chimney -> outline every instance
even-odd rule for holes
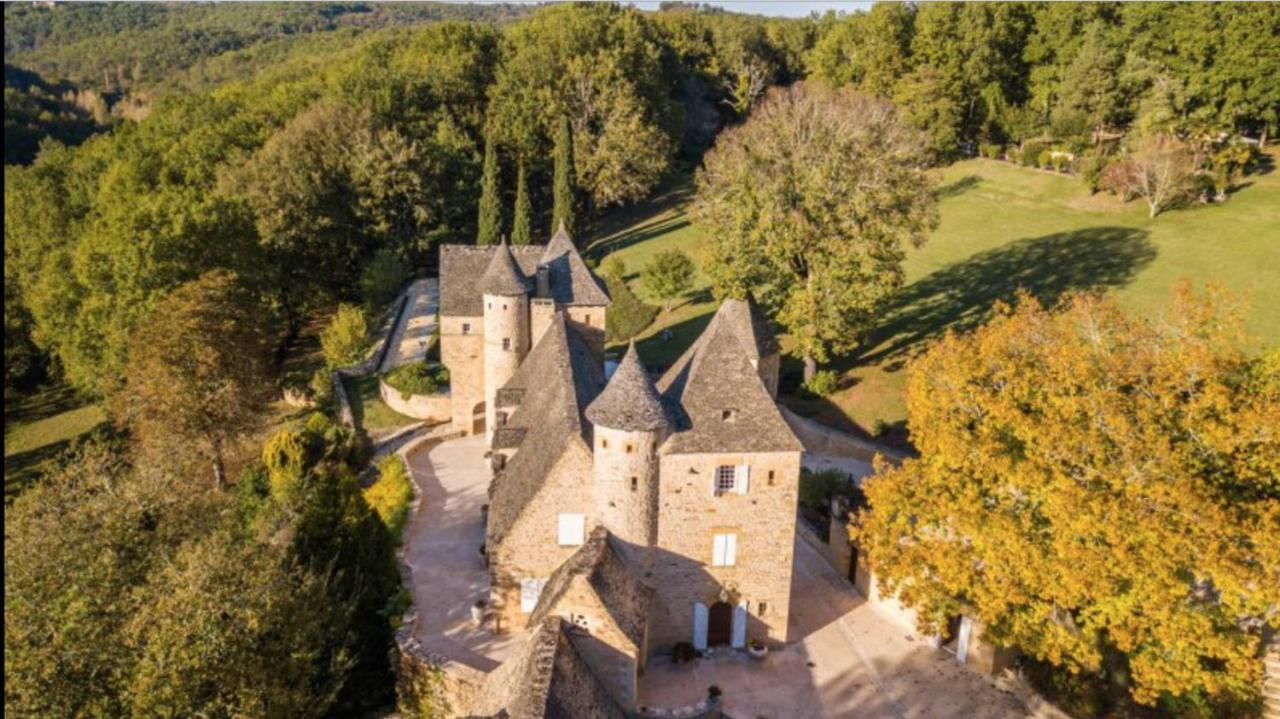
[[[536,269],[536,297],[544,299],[551,297],[550,290],[550,269],[548,265],[544,264],[539,264]]]

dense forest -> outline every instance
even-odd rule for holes
[[[682,3],[664,3],[657,13],[611,4],[560,5],[119,3],[5,7],[5,397],[51,378],[103,403],[142,452],[121,455],[118,436],[90,444],[14,503],[15,528],[6,538],[6,650],[6,707],[31,715],[187,715],[346,716],[389,700],[391,630],[399,604],[392,526],[355,481],[369,460],[364,442],[319,414],[274,434],[264,447],[226,447],[234,490],[207,486],[208,460],[138,414],[137,397],[165,395],[130,368],[162,366],[182,352],[149,356],[188,330],[201,361],[238,366],[218,338],[192,329],[252,316],[262,361],[243,381],[255,398],[237,418],[259,419],[267,389],[278,394],[283,356],[307,320],[344,302],[375,316],[389,297],[385,280],[428,271],[438,245],[500,234],[545,239],[557,215],[586,236],[604,211],[646,199],[666,178],[698,166],[723,129],[743,124],[771,89],[805,79],[889,99],[924,139],[903,151],[938,164],[966,156],[1071,158],[1069,169],[1094,182],[1149,137],[1173,137],[1197,150],[1197,170],[1213,171],[1224,147],[1268,143],[1280,124],[1280,6],[1272,4],[883,4],[864,12],[786,19],[750,16]],[[58,579],[87,577],[68,596]],[[216,642],[219,651],[202,654],[198,642]]]

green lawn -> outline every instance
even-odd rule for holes
[[[77,438],[87,433],[105,421],[105,414],[100,406],[86,402],[65,386],[43,387],[31,395],[12,398],[6,397],[5,410],[4,468],[6,501],[10,500],[38,475],[41,466],[67,448]]]
[[[995,301],[1012,298],[1021,287],[1050,304],[1069,291],[1092,288],[1113,292],[1124,305],[1147,316],[1156,316],[1166,308],[1172,287],[1183,277],[1200,284],[1212,280],[1246,296],[1252,307],[1247,322],[1258,347],[1280,345],[1280,171],[1250,176],[1226,204],[1179,209],[1149,220],[1144,203],[1123,204],[1108,195],[1090,196],[1078,179],[977,158],[938,171],[941,223],[926,245],[907,254],[907,287],[887,309],[863,350],[832,364],[842,373],[842,390],[824,400],[787,399],[797,409],[835,424],[871,433],[877,425],[900,426],[905,415],[902,399],[905,363],[948,328],[969,329],[986,320]],[[648,258],[661,249],[680,247],[700,260],[702,237],[683,214],[690,192],[688,181],[674,185],[652,201],[616,214],[603,224],[591,251],[599,256],[616,250],[634,275]],[[639,345],[645,360],[659,366],[673,359],[704,326],[713,307],[700,276],[701,291],[692,302],[660,315]],[[666,343],[655,333],[672,326],[676,336]],[[795,363],[783,365],[794,386]],[[643,299],[643,288],[633,279],[633,286]]]
[[[373,430],[400,427],[422,421],[396,412],[382,401],[379,394],[379,378],[376,373],[362,377],[345,379],[344,384],[352,404],[353,419],[357,425],[367,430]]]

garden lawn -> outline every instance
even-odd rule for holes
[[[376,373],[362,377],[345,379],[344,384],[352,405],[352,411],[356,425],[367,430],[389,429],[417,423],[422,421],[399,413],[392,409],[381,400],[379,392],[379,377]]]
[[[62,452],[76,439],[84,435],[105,421],[105,414],[99,405],[87,402],[65,386],[41,387],[35,394],[11,398],[6,395],[5,408],[4,468],[6,502],[10,501],[25,487],[38,476],[42,465]]]
[[[903,396],[906,363],[948,329],[968,330],[987,320],[996,301],[1011,301],[1021,287],[1050,305],[1070,291],[1093,289],[1109,292],[1132,311],[1154,318],[1166,311],[1175,284],[1187,278],[1197,287],[1213,281],[1249,299],[1247,325],[1255,349],[1280,345],[1280,171],[1248,176],[1225,204],[1189,206],[1148,219],[1144,202],[1121,203],[1109,195],[1090,196],[1081,180],[991,160],[966,160],[938,171],[940,224],[923,248],[909,250],[906,263],[907,287],[888,307],[862,349],[831,364],[841,375],[841,390],[822,400],[787,397],[793,408],[832,424],[873,434],[890,427],[900,439],[905,415]],[[619,212],[601,224],[600,238],[590,248],[598,259],[615,250],[627,264],[634,290],[650,302],[637,277],[641,267],[655,252],[676,246],[701,261],[702,236],[684,214],[692,189],[687,181],[674,184],[650,202]],[[693,300],[660,316],[641,336],[641,355],[655,367],[670,363],[702,329],[714,308],[701,272]],[[783,389],[796,386],[797,363],[785,362]],[[660,330],[671,326],[676,337],[662,342]],[[1280,154],[1271,150],[1269,167],[1274,169]]]

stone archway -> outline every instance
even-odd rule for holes
[[[726,602],[718,601],[710,606],[708,615],[707,646],[713,646],[726,645],[730,644],[732,636],[733,612],[733,606]]]

